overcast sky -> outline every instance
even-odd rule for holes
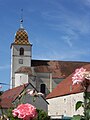
[[[32,57],[33,59],[52,60],[75,61],[90,61],[90,0],[0,0],[0,57],[0,82],[8,83],[9,85],[10,79],[10,72],[11,56],[10,51],[11,53],[10,46],[13,41],[14,43],[14,37],[16,32],[19,28],[20,26],[21,10],[23,7],[23,17],[24,23],[23,21],[23,26],[26,30],[28,33],[29,39],[31,44],[32,43],[33,44],[32,51]],[[1,89],[8,89],[8,86],[5,86]]]

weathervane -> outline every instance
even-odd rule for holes
[[[23,24],[22,26],[23,22],[23,9],[21,9],[21,15],[20,24],[20,28],[23,28]]]

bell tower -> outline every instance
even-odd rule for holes
[[[23,66],[30,67],[31,67],[32,50],[32,43],[31,45],[28,38],[28,34],[27,32],[23,27],[22,25],[23,21],[22,19],[20,22],[20,27],[17,31],[15,35],[14,41],[11,45],[11,79],[10,88],[16,87],[15,86],[15,74],[16,70],[19,70],[17,69]]]

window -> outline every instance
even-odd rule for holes
[[[66,102],[66,98],[64,98],[64,104]]]
[[[23,64],[23,59],[19,59],[19,64]]]
[[[45,94],[46,85],[45,84],[41,84],[40,87],[40,92],[44,94]]]
[[[20,55],[24,55],[24,48],[21,47],[20,50]]]

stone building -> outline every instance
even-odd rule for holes
[[[11,77],[10,88],[13,88],[23,84],[25,84],[29,82],[33,84],[34,88],[35,86],[37,90],[45,94],[46,95],[50,93],[59,83],[69,75],[77,68],[82,66],[88,64],[88,62],[83,62],[61,61],[57,61],[51,60],[53,61],[47,60],[33,60],[32,57],[32,45],[30,41],[29,40],[27,31],[22,26],[22,21],[20,26],[21,27],[17,30],[14,38],[14,42],[11,45]]]
[[[72,80],[73,72],[72,74],[68,76],[68,77],[58,84],[56,88],[54,89],[53,90],[47,97],[47,100],[49,104],[48,107],[48,115],[51,116],[52,119],[61,119],[67,117],[72,117],[74,115],[79,115],[77,114],[83,115],[84,110],[83,107],[79,108],[76,112],[75,107],[75,106],[78,100],[79,101],[84,101],[84,97],[83,99],[84,93],[84,87],[80,86],[82,85],[80,84],[71,85],[73,84]],[[82,67],[84,68],[88,71],[90,71],[90,64],[88,64]],[[90,92],[90,86],[89,86],[87,91]]]

